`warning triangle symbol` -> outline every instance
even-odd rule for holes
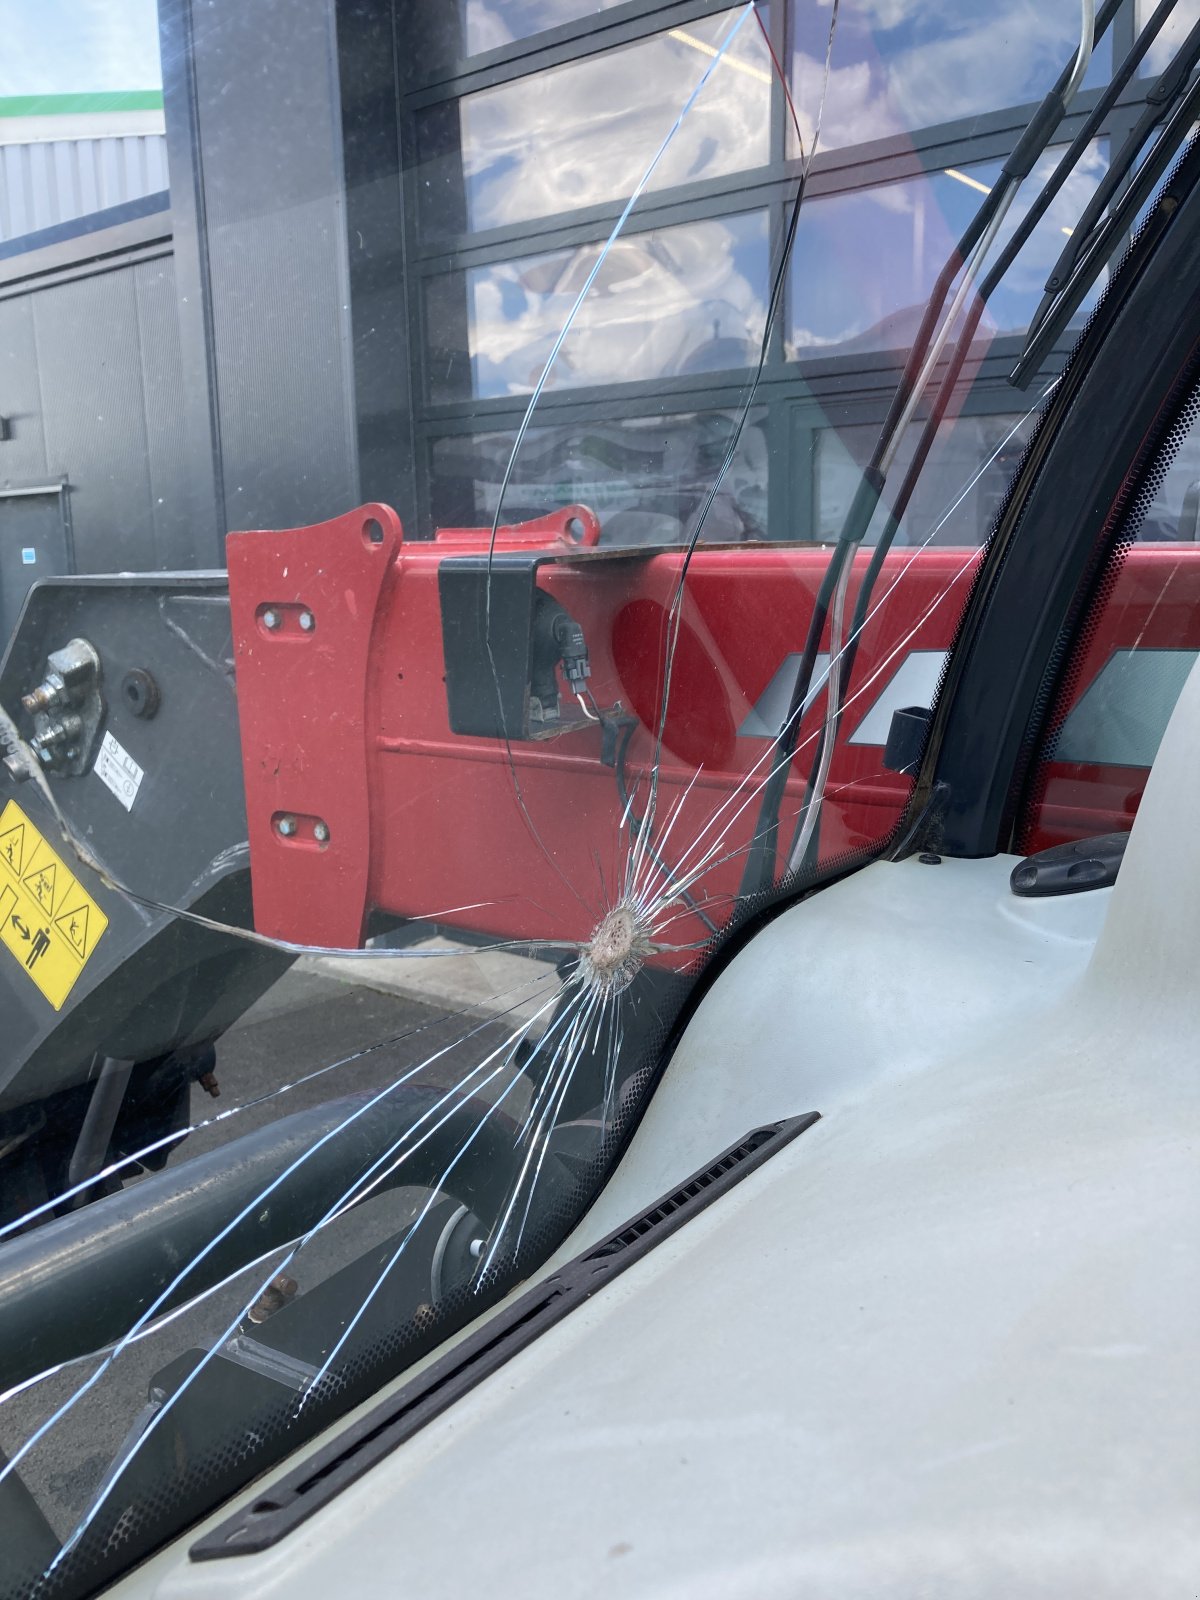
[[[20,876],[23,865],[25,842],[25,824],[21,823],[10,829],[0,836],[0,859],[16,876]]]
[[[32,869],[22,881],[41,907],[49,912],[53,906],[57,862],[51,861],[41,867]]]
[[[89,905],[84,902],[74,910],[65,912],[56,919],[55,925],[64,935],[80,957],[86,959],[88,952]]]

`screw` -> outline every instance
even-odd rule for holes
[[[298,620],[298,624],[302,631],[311,632],[315,626],[315,619],[312,613],[307,610],[303,610],[299,613]]]
[[[273,631],[279,628],[281,621],[279,614],[271,608],[262,613],[262,622],[267,629]]]
[[[314,826],[313,832],[315,840],[321,844],[328,842],[330,835],[330,831],[327,824],[322,821],[318,821]]]
[[[276,825],[278,833],[285,838],[291,837],[296,831],[296,819],[288,814],[279,818]]]

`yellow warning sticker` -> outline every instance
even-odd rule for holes
[[[15,802],[10,801],[0,815],[0,940],[55,1010],[59,1011],[109,923],[107,918]]]

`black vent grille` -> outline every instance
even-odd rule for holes
[[[790,1124],[780,1124],[756,1130],[706,1168],[587,1254],[584,1259],[592,1261],[613,1256],[635,1244],[657,1229],[678,1211],[697,1199],[765,1146],[779,1139],[776,1130]]]

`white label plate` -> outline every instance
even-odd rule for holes
[[[93,770],[127,810],[131,811],[144,775],[143,770],[111,733],[106,732],[102,741]]]

